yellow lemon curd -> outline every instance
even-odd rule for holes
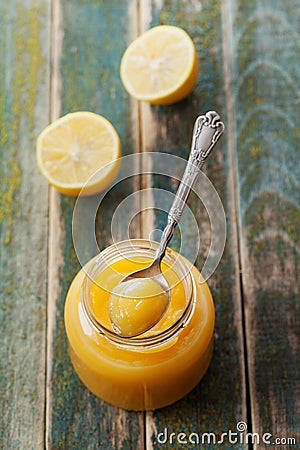
[[[81,380],[98,397],[114,405],[132,410],[151,410],[168,405],[178,400],[195,387],[208,368],[212,354],[214,322],[214,306],[208,286],[203,280],[198,270],[184,258],[173,251],[168,250],[162,265],[162,270],[171,288],[170,302],[166,312],[155,326],[138,337],[129,338],[117,335],[111,326],[110,315],[119,313],[111,310],[119,305],[110,302],[112,292],[124,276],[149,265],[153,258],[150,250],[145,248],[148,241],[138,240],[135,248],[130,247],[129,241],[123,241],[116,251],[114,246],[105,250],[102,259],[94,258],[77,275],[70,286],[65,305],[65,323],[72,363]],[[137,313],[137,324],[142,320]],[[124,254],[121,250],[128,250]]]
[[[160,285],[151,278],[133,278],[120,283],[114,287],[110,296],[109,305],[109,309],[110,317],[113,327],[118,334],[129,337],[141,334],[153,327],[162,317],[165,312],[169,302],[169,298],[168,293],[164,291]]]

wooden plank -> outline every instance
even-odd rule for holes
[[[38,133],[48,122],[49,100],[49,70],[50,66],[49,49],[50,12],[47,1],[39,0],[25,0],[21,2],[13,0],[9,2],[0,2],[0,77],[1,81],[0,92],[0,253],[1,279],[0,283],[1,311],[1,374],[0,378],[1,388],[1,448],[10,449],[44,449],[45,362],[46,321],[48,186],[37,170],[35,159],[35,140]]]
[[[74,276],[80,267],[74,251],[71,233],[72,214],[75,200],[51,191],[51,208],[49,262],[49,297],[48,334],[49,338],[48,353],[47,448],[65,449],[144,448],[143,414],[128,412],[108,405],[98,399],[87,390],[78,379],[69,360],[63,321],[63,308],[67,290]],[[135,132],[132,131],[131,118],[136,112],[122,86],[119,77],[119,65],[121,56],[127,44],[136,33],[135,2],[117,0],[112,2],[105,2],[98,0],[92,2],[70,1],[54,2],[54,41],[60,37],[61,43],[56,46],[55,66],[59,69],[53,75],[54,90],[52,108],[59,115],[76,110],[91,110],[103,115],[114,124],[121,138],[123,154],[134,152],[136,143]],[[105,204],[104,213],[97,221],[97,229],[98,241],[101,248],[111,243],[110,228],[110,220],[113,212],[120,201],[134,190],[134,182],[130,181],[113,190]],[[88,248],[92,236],[86,236]]]
[[[239,284],[237,233],[235,222],[235,210],[232,178],[232,162],[228,149],[225,135],[204,169],[212,181],[220,196],[226,211],[228,234],[227,245],[221,262],[217,270],[209,280],[216,306],[216,325],[214,357],[207,374],[200,384],[187,396],[175,405],[147,414],[146,442],[149,449],[157,445],[157,434],[167,429],[169,436],[173,431],[177,436],[181,431],[187,435],[193,432],[200,434],[207,432],[216,433],[216,439],[220,438],[222,432],[236,431],[236,422],[247,419],[244,366],[242,317]],[[222,40],[222,13],[220,0],[196,2],[192,1],[178,2],[147,2],[148,9],[144,3],[141,13],[142,21],[142,29],[158,24],[176,24],[186,29],[195,42],[200,65],[199,79],[194,91],[186,100],[168,107],[156,107],[142,106],[142,139],[144,151],[158,150],[179,156],[186,159],[188,155],[193,124],[196,116],[211,109],[217,109],[226,124],[227,118],[224,83],[224,68]],[[210,223],[206,211],[193,194],[188,204],[197,220],[201,238],[204,243],[196,263],[201,268],[210,240]],[[174,191],[178,183],[154,175],[148,186]],[[163,228],[166,218],[165,214],[157,213],[146,218],[145,236],[150,232],[146,225],[152,222],[152,228]],[[196,238],[192,236],[185,252],[186,257],[192,257]],[[171,448],[182,448],[175,437]],[[179,236],[171,245],[178,249],[180,242]],[[191,231],[187,228],[182,231],[187,235]],[[242,444],[237,444],[237,448],[245,448]]]
[[[298,153],[299,145],[299,61],[296,55],[299,55],[299,4],[296,0],[259,2],[254,0],[250,2],[241,1],[229,2],[234,13],[232,17],[232,79],[235,116],[232,125],[237,155],[239,206],[243,284],[245,298],[246,332],[248,347],[253,428],[259,434],[267,432],[278,438],[296,438],[299,445],[299,400],[300,396],[299,375],[299,338],[300,326],[299,303],[299,266],[300,214],[299,189],[300,170]]]

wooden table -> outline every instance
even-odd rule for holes
[[[193,433],[215,433],[218,440],[227,431],[237,432],[237,422],[244,421],[249,432],[259,433],[260,443],[255,448],[269,448],[262,440],[263,433],[270,433],[269,440],[295,438],[297,445],[276,444],[273,448],[300,448],[300,373],[299,358],[300,214],[299,101],[300,9],[298,0],[109,0],[10,0],[1,2],[0,112],[1,144],[0,186],[1,312],[1,449],[113,449],[192,448],[179,442]],[[47,184],[37,169],[35,158],[35,142],[38,134],[49,122],[70,111],[89,110],[104,115],[114,124],[121,138],[123,155],[152,151],[164,152],[187,158],[193,120],[208,109],[217,109],[226,124],[226,133],[204,169],[223,202],[227,223],[227,243],[221,262],[209,281],[216,307],[215,349],[212,363],[203,381],[185,398],[173,406],[147,413],[127,412],[108,405],[94,397],[79,381],[70,364],[63,320],[63,308],[67,289],[80,266],[73,248],[71,225],[75,199],[60,194]],[[200,66],[199,78],[193,93],[185,100],[169,107],[154,107],[132,100],[123,89],[119,76],[120,58],[129,42],[138,34],[156,24],[179,25],[188,31],[196,45]],[[102,249],[111,242],[110,221],[117,205],[134,191],[151,187],[174,191],[177,184],[169,177],[141,175],[128,180],[109,194],[96,225],[99,244]],[[201,267],[210,238],[210,221],[200,201],[192,195],[189,205],[198,222],[203,245],[196,263]],[[165,214],[150,210],[132,222],[131,235],[148,237],[149,228],[163,228]],[[254,448],[238,432],[239,442],[216,443],[214,448]],[[166,429],[175,443],[159,444],[158,435]],[[147,206],[147,196],[144,192],[141,203]],[[202,448],[211,448],[205,439]],[[179,238],[172,244],[178,249]],[[190,238],[191,252],[195,244]]]

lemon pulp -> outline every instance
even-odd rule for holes
[[[191,38],[184,30],[179,27],[166,25],[161,25],[152,28],[141,35],[130,44],[126,50],[122,58],[120,68],[121,79],[125,88],[131,95],[137,99],[156,104],[169,104],[177,102],[187,96],[193,88],[196,82],[198,74],[198,65],[195,47]]]
[[[40,134],[37,140],[37,162],[40,170],[49,183],[65,194],[74,195],[92,195],[103,190],[110,184],[117,174],[119,169],[119,158],[121,150],[120,141],[117,133],[112,124],[105,118],[92,112],[78,111],[64,116],[58,119],[45,128]]]

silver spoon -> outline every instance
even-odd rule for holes
[[[119,285],[133,279],[150,278],[154,281],[159,284],[163,291],[168,294],[168,301],[159,318],[156,322],[139,331],[137,335],[143,333],[154,326],[161,318],[164,314],[168,306],[170,299],[170,287],[161,270],[161,261],[165,255],[166,249],[173,235],[175,228],[180,220],[189,196],[195,181],[205,161],[218,140],[224,131],[224,125],[219,116],[215,111],[208,111],[205,115],[201,115],[196,119],[193,132],[191,150],[182,179],[177,191],[171,208],[169,212],[167,225],[163,231],[160,242],[153,261],[150,266],[134,272],[122,279]],[[114,329],[121,335],[120,331],[114,322],[112,317],[110,317]],[[130,337],[134,337],[131,333]]]

